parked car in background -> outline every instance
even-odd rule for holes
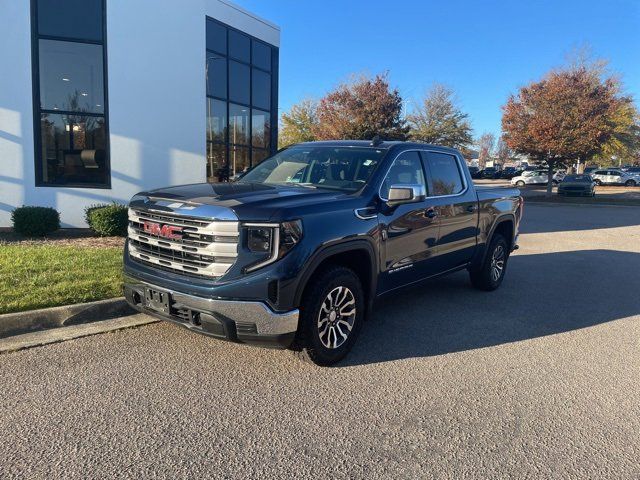
[[[548,184],[548,172],[545,170],[525,170],[522,174],[511,179],[511,184],[514,185],[520,186],[538,184]]]
[[[595,196],[595,187],[596,185],[591,176],[587,174],[573,174],[569,175],[566,175],[562,181],[558,186],[557,195],[567,195],[587,196],[591,197]]]
[[[521,174],[522,170],[519,169],[515,167],[505,167],[500,173],[500,178],[507,179],[512,179],[513,177],[518,176]]]
[[[500,178],[500,171],[495,167],[486,167],[482,172],[481,174],[481,178],[486,179],[495,179]]]
[[[472,179],[476,179],[481,178],[481,172],[482,172],[479,167],[474,166],[470,166],[469,169],[470,174]]]
[[[564,178],[566,175],[566,170],[562,169],[555,172],[552,179],[553,184],[556,185],[561,182],[562,182]]]
[[[636,175],[640,175],[640,166],[633,166],[622,169],[627,173]]]
[[[610,169],[602,169],[593,171],[591,175],[594,181],[598,185],[616,185],[635,186],[640,185],[640,175],[626,172],[618,169],[608,168]]]

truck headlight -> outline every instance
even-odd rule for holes
[[[270,264],[285,256],[302,238],[302,222],[298,220],[279,223],[247,223],[243,225],[247,228],[247,248],[253,253],[260,253],[264,254],[264,258],[253,264],[245,267],[245,272],[251,272]]]

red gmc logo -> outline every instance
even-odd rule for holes
[[[145,232],[151,235],[163,237],[169,239],[181,239],[182,237],[181,233],[183,228],[179,226],[166,225],[162,225],[158,223],[147,221],[143,221],[143,228]]]

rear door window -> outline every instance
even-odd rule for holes
[[[464,183],[457,159],[453,155],[436,152],[427,152],[426,156],[428,168],[430,184],[430,196],[454,195],[462,192],[464,188]]]

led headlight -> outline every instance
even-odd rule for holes
[[[270,264],[281,258],[289,252],[302,238],[302,222],[298,220],[280,223],[247,223],[243,225],[247,228],[247,248],[253,253],[260,253],[264,254],[264,258],[257,262],[245,268],[245,272],[251,272]]]

